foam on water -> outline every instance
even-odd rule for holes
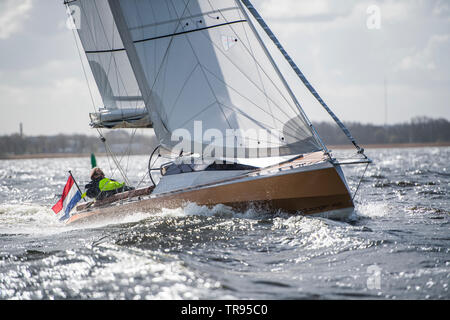
[[[355,211],[356,216],[368,218],[375,218],[386,217],[392,212],[392,208],[390,208],[389,204],[385,202],[368,202],[360,204],[356,204]]]
[[[48,234],[62,232],[63,225],[55,218],[53,212],[50,208],[39,205],[29,204],[0,204],[0,233],[13,234],[21,233],[38,235],[39,234]]]
[[[321,218],[304,217],[298,216],[294,216],[287,219],[283,218],[274,218],[273,230],[283,229],[285,233],[283,243],[289,246],[300,248],[308,251],[327,252],[331,248],[333,253],[353,249],[364,248],[369,245],[367,241],[356,236],[354,231],[359,229],[345,223],[339,222]]]

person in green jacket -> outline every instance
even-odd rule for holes
[[[91,180],[85,187],[87,196],[94,199],[101,200],[111,196],[115,194],[131,190],[135,189],[134,188],[126,186],[125,183],[120,183],[112,179],[106,178],[105,179],[105,175],[101,169],[97,167],[92,169],[90,176]]]

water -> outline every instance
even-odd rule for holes
[[[90,159],[78,158],[0,161],[0,299],[317,299],[449,299],[450,261],[450,164],[450,148],[418,148],[414,149],[374,149],[367,152],[376,162],[369,167],[356,198],[356,211],[349,221],[344,222],[288,215],[281,212],[235,212],[223,206],[207,209],[192,204],[175,210],[164,210],[158,214],[129,213],[115,219],[81,227],[72,227],[59,224],[50,208],[58,199],[55,194],[61,193],[69,168],[81,184],[87,183]],[[146,171],[147,157],[137,156],[122,160],[133,182],[138,185]],[[365,166],[344,168],[351,189],[355,190]],[[108,158],[98,158],[98,164],[110,174]],[[141,187],[149,182],[144,178]]]

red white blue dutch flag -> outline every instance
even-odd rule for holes
[[[64,188],[63,193],[61,198],[51,209],[58,215],[63,209],[64,215],[60,218],[60,222],[66,220],[70,217],[70,212],[81,199],[82,196],[75,183],[72,177],[73,176],[69,176],[68,180]]]

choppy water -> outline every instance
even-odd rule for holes
[[[54,195],[60,193],[67,178],[67,170],[71,169],[82,185],[88,178],[90,160],[81,158],[0,161],[0,299],[302,299],[380,298],[413,299],[449,299],[450,261],[450,148],[425,148],[421,149],[374,149],[367,152],[376,161],[369,168],[356,198],[356,211],[351,220],[344,222],[288,215],[281,213],[234,212],[223,206],[208,209],[192,205],[174,210],[163,210],[160,214],[130,213],[118,219],[81,227],[69,227],[59,223],[50,208],[58,199]],[[127,165],[131,180],[138,184],[145,172],[147,157],[130,157]],[[364,166],[344,168],[351,190],[355,189]],[[99,158],[97,163],[109,172],[109,164],[107,158]]]

